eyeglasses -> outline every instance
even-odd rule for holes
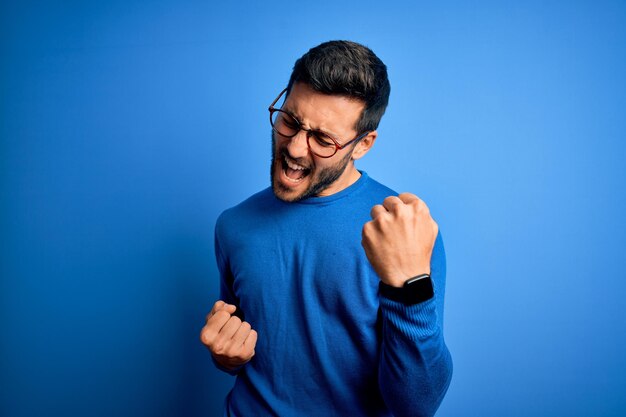
[[[269,107],[271,125],[274,131],[282,136],[289,138],[293,138],[302,130],[306,132],[308,147],[312,153],[322,158],[329,158],[336,154],[336,152],[344,148],[350,144],[361,139],[371,132],[368,131],[342,145],[334,138],[329,134],[322,131],[303,128],[301,122],[292,115],[284,110],[273,107],[287,90],[286,87],[273,102]]]

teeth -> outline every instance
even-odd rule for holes
[[[287,164],[289,167],[290,168],[294,170],[305,170],[306,168],[292,162],[286,157],[285,156],[285,160]]]
[[[305,178],[293,179],[287,176],[283,177],[286,178],[290,183],[294,183],[294,184],[302,182],[304,179]]]

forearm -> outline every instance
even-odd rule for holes
[[[219,220],[215,232],[215,252],[220,281],[220,298],[213,310],[220,309],[228,312],[228,320],[223,323],[224,327],[218,326],[211,332],[206,333],[212,336],[209,340],[204,341],[211,352],[211,359],[215,366],[220,370],[231,375],[237,375],[254,354],[254,346],[256,342],[256,333],[249,324],[244,321],[244,317],[233,289],[233,276],[228,262],[221,249],[220,240],[218,236]]]
[[[387,405],[396,417],[407,416],[432,416],[438,408],[449,386],[452,374],[452,360],[443,338],[442,329],[437,318],[436,303],[434,299],[411,306],[405,306],[401,303],[381,298],[381,306],[383,322],[383,332],[379,370],[379,385],[381,393]]]

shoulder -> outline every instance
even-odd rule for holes
[[[363,179],[363,186],[358,190],[357,199],[363,203],[371,206],[382,203],[385,198],[391,196],[397,196],[398,194],[396,191],[387,186],[382,184],[371,177],[366,173],[362,171]]]
[[[216,229],[226,226],[227,227],[234,224],[238,224],[249,219],[253,219],[262,213],[267,211],[274,204],[276,204],[276,200],[270,186],[266,189],[262,190],[236,205],[223,211],[217,219]]]
[[[398,193],[394,190],[385,185],[382,184],[371,177],[367,175],[366,181],[366,185],[365,190],[366,188],[367,193],[373,196],[379,197],[383,196],[383,198],[393,195],[398,195]]]

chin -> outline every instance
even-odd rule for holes
[[[290,190],[284,189],[282,185],[278,184],[273,184],[272,188],[275,196],[279,199],[285,202],[290,202],[288,203],[295,202],[302,200],[298,194],[294,193]]]
[[[284,184],[283,181],[287,181],[280,177],[286,176],[280,164],[276,164],[272,172],[271,185],[275,196],[281,200],[287,202],[295,202],[310,197],[310,187],[306,187],[309,182],[309,177],[310,175],[302,179],[301,182],[293,186]]]

